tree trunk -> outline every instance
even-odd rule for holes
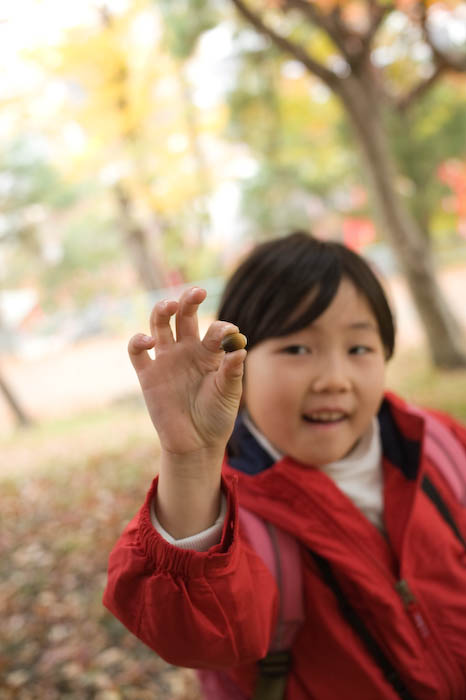
[[[400,268],[405,276],[427,336],[430,352],[435,366],[447,368],[466,367],[466,355],[460,327],[445,299],[436,279],[431,251],[420,228],[396,188],[396,170],[384,128],[376,86],[369,73],[358,75],[352,75],[340,83],[339,95],[351,120],[364,160],[375,205],[379,218],[383,225],[384,233],[396,256]]]
[[[3,395],[16,418],[18,423],[22,427],[27,427],[32,425],[32,421],[22,408],[19,402],[1,374],[0,375],[0,390]]]
[[[466,367],[466,355],[460,327],[449,307],[436,280],[432,255],[420,228],[396,189],[396,170],[385,131],[380,106],[383,100],[370,61],[370,47],[374,34],[385,13],[383,7],[371,2],[374,25],[365,38],[367,48],[360,51],[359,55],[348,53],[347,39],[348,35],[347,28],[342,31],[341,18],[337,12],[337,17],[314,11],[313,4],[299,1],[286,3],[287,9],[298,7],[311,22],[327,33],[350,63],[350,73],[348,78],[340,78],[306,51],[302,45],[279,33],[242,0],[231,0],[246,21],[252,24],[258,32],[266,36],[281,50],[291,55],[305,67],[310,74],[316,76],[326,84],[330,90],[339,96],[354,130],[356,138],[362,152],[378,218],[382,223],[385,235],[397,258],[400,268],[404,273],[427,336],[434,365],[447,368]],[[431,84],[430,80],[425,82],[424,86]]]
[[[132,202],[127,192],[121,183],[115,186],[115,192],[120,212],[120,219],[126,242],[132,259],[143,287],[149,291],[166,287],[166,281],[163,269],[158,260],[155,252],[154,233],[143,228],[135,219],[132,210]]]

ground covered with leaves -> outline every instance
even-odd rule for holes
[[[69,699],[199,700],[197,685],[193,672],[170,666],[130,634],[102,605],[108,555],[119,534],[141,504],[154,473],[158,452],[155,440],[143,439],[129,429],[127,443],[113,450],[111,437],[125,422],[117,411],[114,423],[110,416],[99,425],[103,431],[100,441],[95,440],[95,425],[86,424],[48,433],[40,428],[9,442],[3,454],[9,454],[9,464],[1,463],[0,584],[0,608],[2,612],[0,664],[0,700]],[[23,462],[19,470],[15,469],[14,444],[18,446],[18,463]],[[29,469],[24,456],[25,441],[30,458]],[[138,423],[136,410],[132,415],[133,425]]]

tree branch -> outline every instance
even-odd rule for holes
[[[259,15],[254,12],[241,0],[231,0],[241,15],[261,34],[267,37],[275,44],[287,53],[293,56],[296,60],[300,62],[313,74],[322,80],[331,89],[337,91],[340,79],[334,72],[328,69],[310,56],[306,50],[301,46],[291,41],[282,35],[277,33],[274,29],[265,23]]]
[[[389,12],[395,9],[394,5],[390,2],[385,3],[384,5],[380,5],[376,0],[368,0],[368,8],[371,19],[368,31],[362,40],[364,45],[364,50],[366,54],[369,52],[375,35],[381,24]]]
[[[359,67],[363,65],[369,55],[374,37],[380,25],[387,14],[395,9],[394,5],[390,2],[381,5],[375,0],[367,0],[367,9],[369,20],[367,31],[363,33],[353,30],[346,24],[342,17],[341,6],[335,6],[331,12],[326,14],[308,0],[285,0],[285,7],[291,9],[298,9],[314,24],[323,29],[333,41],[353,70],[357,72]]]
[[[346,34],[342,29],[341,23],[337,22],[335,17],[331,15],[326,15],[322,12],[313,4],[306,0],[286,0],[285,5],[286,9],[298,9],[309,19],[311,23],[321,28],[325,31],[345,57],[349,59],[350,57],[347,53],[347,49],[345,45],[345,38]]]
[[[446,65],[443,63],[438,63],[436,66],[434,71],[430,77],[420,82],[405,95],[397,100],[396,105],[400,111],[405,111],[416,101],[426,93],[446,70]]]

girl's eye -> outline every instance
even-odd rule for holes
[[[371,352],[371,348],[368,347],[368,346],[358,345],[350,348],[350,354],[357,355],[363,355]]]
[[[306,346],[302,345],[292,345],[285,347],[283,350],[284,353],[292,355],[301,355],[308,354],[310,353],[310,349]]]

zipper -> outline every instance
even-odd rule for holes
[[[425,641],[431,636],[430,630],[418,606],[416,598],[412,592],[406,579],[401,579],[395,584],[395,588],[400,596],[405,608],[412,620],[421,638]]]
[[[361,547],[361,543],[348,536],[348,532],[339,527],[334,520],[328,518],[327,513],[316,503],[317,508],[325,518],[330,523],[333,530],[356,544],[357,548],[365,554],[382,574],[392,582],[395,589],[399,595],[409,616],[412,620],[419,635],[423,641],[437,660],[438,666],[444,674],[440,681],[448,687],[450,694],[450,698],[458,698],[451,684],[450,677],[452,670],[452,666],[449,659],[435,633],[433,634],[422,613],[416,598],[405,578],[397,579],[390,570],[383,566],[372,554],[367,548]],[[431,637],[432,645],[426,642]]]
[[[421,612],[420,606],[409,585],[405,578],[398,579],[394,573],[380,562],[367,547],[361,545],[361,541],[354,538],[332,518],[328,514],[317,500],[313,501],[313,508],[320,513],[322,520],[328,524],[328,528],[334,532],[340,541],[349,541],[366,557],[385,580],[390,582],[400,596],[408,615],[410,616],[421,639],[429,650],[431,655],[436,659],[437,671],[440,683],[449,691],[448,700],[459,700],[459,696],[452,685],[451,676],[458,676],[458,670],[455,664],[451,662],[449,657],[437,635],[435,630],[427,623],[425,615]],[[405,533],[405,543],[409,522],[408,521]],[[420,470],[418,481],[422,475]],[[402,552],[400,552],[400,562],[402,558]],[[426,642],[430,638],[431,643]]]
[[[448,654],[444,649],[443,644],[436,633],[435,628],[429,625],[421,611],[420,606],[407,580],[404,578],[396,582],[395,587],[404,605],[405,609],[412,620],[421,638],[433,654],[435,650],[435,656],[439,666],[443,671],[444,675],[443,679],[449,690],[451,699],[460,697],[451,684],[450,677],[452,670],[457,677],[457,668],[454,669],[454,663],[451,662]],[[427,643],[429,638],[431,638],[432,644]]]

